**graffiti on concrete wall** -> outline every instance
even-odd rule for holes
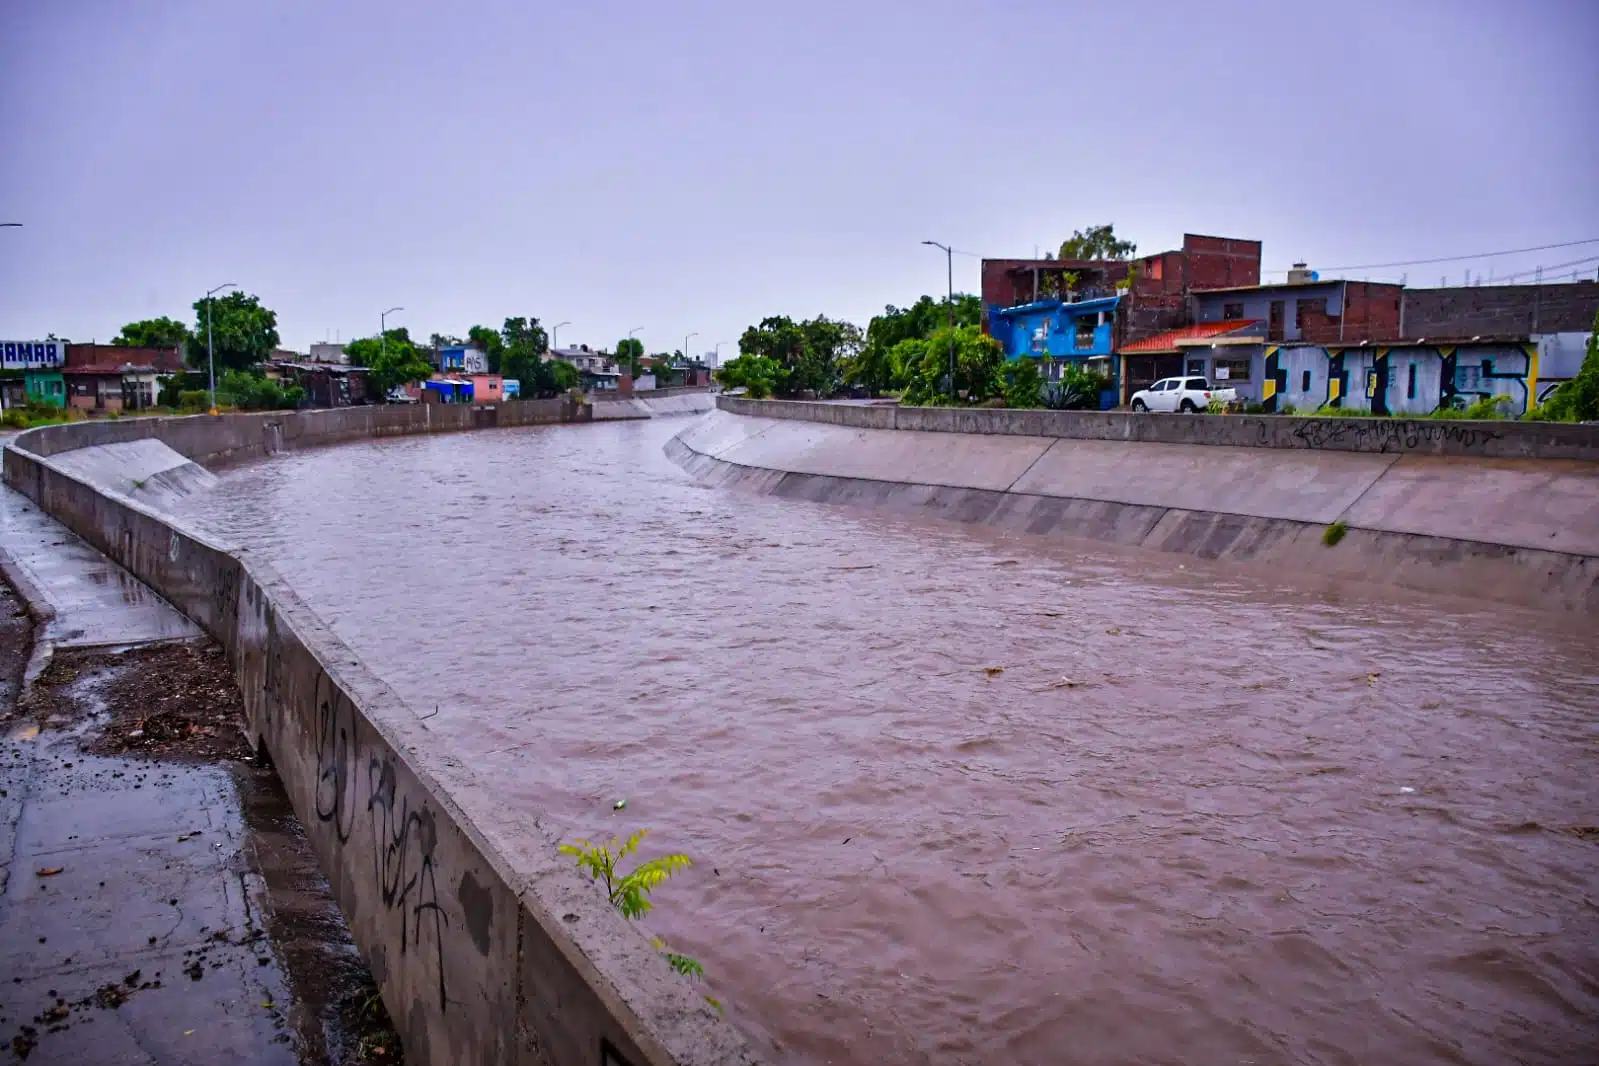
[[[1502,433],[1475,422],[1345,419],[1305,419],[1296,424],[1291,432],[1296,448],[1368,451],[1381,453],[1435,450],[1441,444],[1450,452],[1473,450],[1503,437]]]
[[[351,700],[319,670],[315,695],[315,816],[332,830],[339,848],[370,841],[376,895],[385,911],[398,919],[401,956],[414,956],[433,973],[440,1011],[448,1011],[449,1000],[444,961],[445,933],[452,925],[439,890],[437,821],[426,796],[416,799],[401,785],[400,768],[386,745],[363,742],[363,733],[371,728],[361,721]],[[363,822],[371,837],[356,835]],[[486,934],[479,945],[487,952]]]

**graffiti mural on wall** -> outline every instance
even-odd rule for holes
[[[1532,343],[1504,342],[1443,345],[1281,346],[1267,349],[1262,405],[1269,411],[1281,411],[1289,407],[1302,412],[1327,407],[1394,415],[1426,415],[1445,406],[1463,407],[1489,396],[1504,397],[1503,413],[1519,416],[1549,390],[1540,388],[1538,346]]]

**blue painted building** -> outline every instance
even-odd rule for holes
[[[1007,308],[995,306],[987,307],[989,331],[1000,344],[1008,359],[1033,358],[1044,360],[1045,376],[1052,380],[1058,379],[1064,367],[1069,366],[1096,371],[1114,379],[1114,321],[1121,296],[1110,295],[1075,302],[1047,299]]]
[[[489,372],[486,353],[472,345],[450,345],[440,348],[440,370],[446,373],[482,374]]]

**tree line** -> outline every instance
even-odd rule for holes
[[[252,294],[236,291],[193,303],[194,325],[166,316],[126,323],[111,344],[120,347],[179,348],[191,373],[177,375],[162,388],[161,405],[203,407],[208,400],[207,318],[217,380],[217,402],[246,409],[292,408],[304,401],[303,389],[266,378],[261,368],[280,343],[276,313]],[[405,326],[386,330],[381,335],[356,339],[343,345],[351,364],[367,367],[369,394],[385,397],[396,386],[428,378],[435,370],[428,351],[466,342],[484,351],[490,372],[519,382],[523,397],[555,396],[579,384],[578,370],[568,363],[543,359],[549,349],[547,333],[537,317],[505,317],[500,328],[472,325],[465,340],[435,332],[424,345],[414,340]]]
[[[798,323],[786,317],[770,317],[747,329],[740,339],[740,355],[718,370],[717,378],[726,388],[744,388],[751,397],[828,397],[852,390],[872,395],[898,394],[902,405],[925,405],[950,402],[1021,407],[1097,407],[1099,391],[1110,384],[1103,376],[1078,368],[1066,370],[1059,382],[1046,385],[1036,359],[1007,360],[1000,344],[981,330],[982,306],[978,295],[958,294],[940,299],[925,294],[907,309],[889,305],[861,331],[857,325],[820,316]],[[1117,238],[1111,224],[1076,231],[1059,246],[1059,259],[1128,261],[1136,253],[1135,243]],[[1059,284],[1074,284],[1070,276]]]

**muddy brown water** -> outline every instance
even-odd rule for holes
[[[267,557],[347,643],[436,727],[503,796],[569,838],[650,828],[655,849],[689,852],[698,865],[662,888],[648,928],[704,962],[710,991],[769,1059],[797,1063],[1564,1063],[1599,1059],[1599,635],[1591,621],[1320,580],[709,489],[692,483],[660,451],[681,420],[393,440],[290,455],[233,471],[181,513]]]

